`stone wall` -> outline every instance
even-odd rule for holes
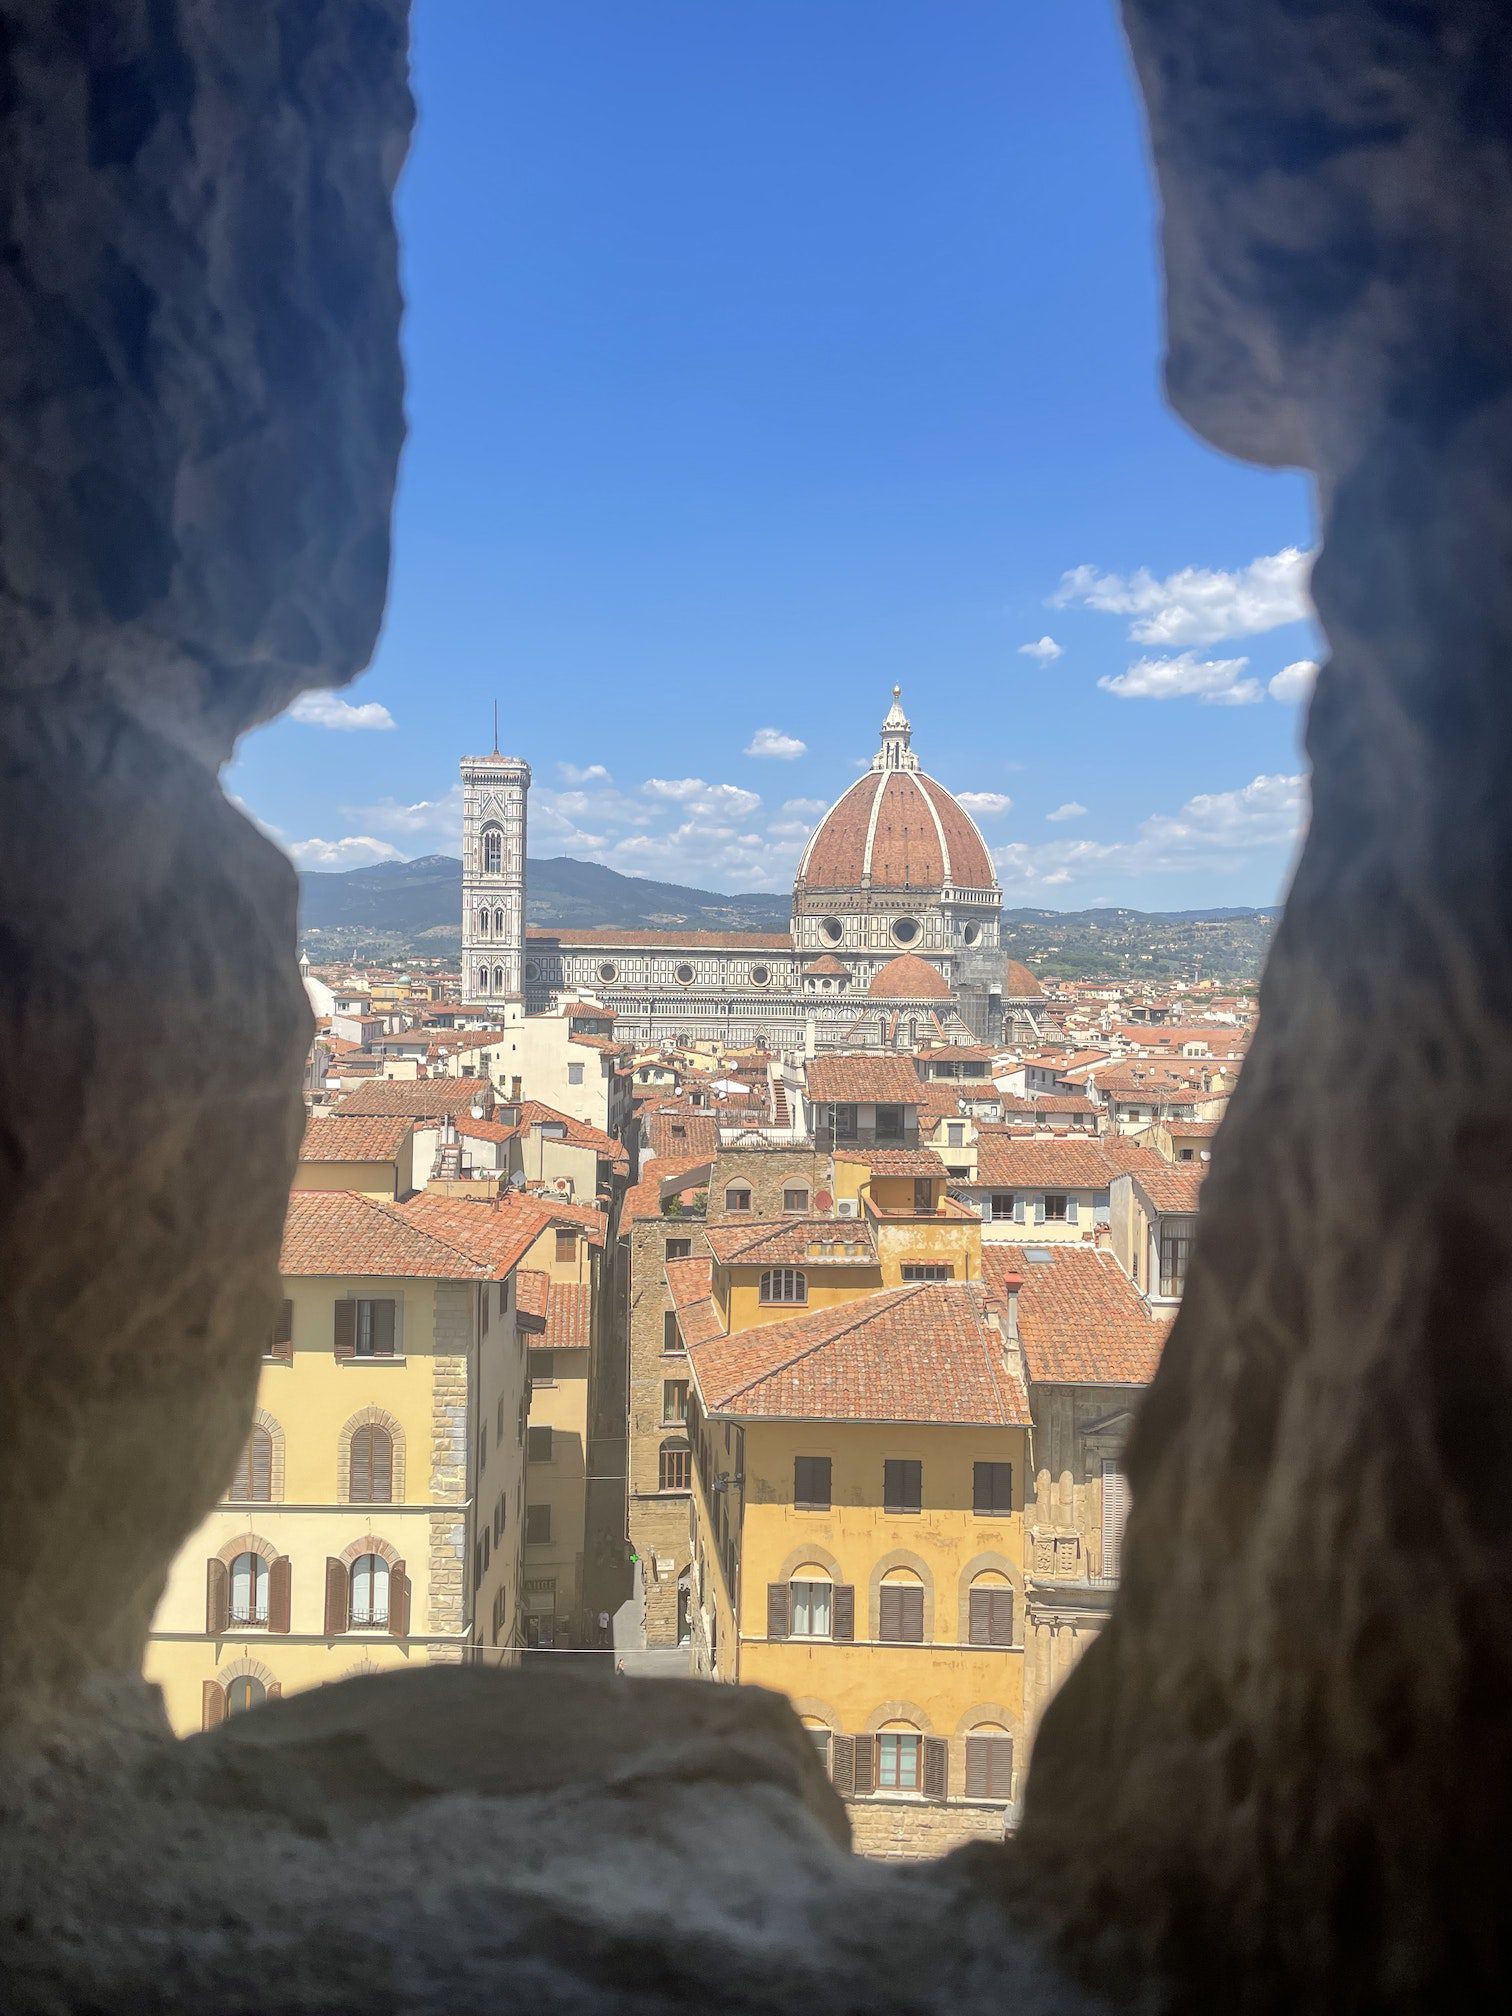
[[[685,1218],[638,1221],[629,1232],[628,1325],[629,1329],[628,1512],[630,1539],[641,1559],[648,1645],[665,1647],[677,1644],[677,1581],[691,1559],[689,1494],[662,1495],[659,1491],[659,1454],[662,1440],[683,1432],[662,1422],[663,1381],[689,1377],[686,1355],[663,1353],[664,1317],[673,1306],[665,1274],[665,1243],[669,1237],[691,1239],[695,1255],[701,1244],[702,1220]],[[657,1557],[674,1563],[673,1571],[658,1580],[653,1565]]]

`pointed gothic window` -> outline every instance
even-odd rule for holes
[[[489,972],[487,967],[480,967],[477,976],[477,991],[481,994],[487,994],[489,990]]]
[[[494,969],[494,992],[505,993],[507,985],[505,968],[497,965]]]
[[[496,874],[501,872],[503,855],[503,838],[501,828],[492,825],[484,828],[482,839],[483,873]]]
[[[494,931],[496,936],[501,938],[505,936],[506,927],[505,922],[505,914],[503,908],[499,908],[494,911]]]
[[[491,913],[485,908],[479,912],[478,918],[480,935],[485,936],[489,935]]]

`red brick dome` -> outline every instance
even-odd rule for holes
[[[855,782],[825,816],[813,833],[799,865],[798,879],[812,889],[856,890],[863,888],[918,891],[945,887],[994,888],[995,876],[986,845],[970,816],[941,784],[916,769],[872,770]]]
[[[910,952],[891,959],[873,976],[868,989],[869,995],[875,998],[892,1000],[949,999],[949,987],[938,969],[921,957]]]
[[[1043,989],[1036,977],[1024,962],[1011,957],[1005,961],[1004,978],[1004,996],[1008,999],[1035,999],[1043,996]]]

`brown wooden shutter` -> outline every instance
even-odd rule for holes
[[[989,1588],[972,1588],[969,1594],[969,1619],[968,1636],[970,1644],[986,1646],[992,1643],[992,1598],[995,1592]]]
[[[335,1557],[328,1557],[326,1565],[325,1624],[324,1636],[330,1637],[343,1634],[348,1628],[350,1612],[350,1579],[345,1564]]]
[[[249,1469],[249,1495],[252,1500],[265,1503],[271,1501],[272,1436],[267,1429],[259,1425],[253,1428],[248,1445]]]
[[[988,1797],[989,1777],[989,1750],[993,1739],[976,1736],[968,1736],[965,1742],[966,1764],[966,1779],[965,1790],[967,1798],[984,1798]]]
[[[395,1303],[391,1300],[382,1300],[371,1303],[372,1319],[372,1347],[374,1355],[393,1355],[395,1347]]]
[[[228,1496],[234,1501],[247,1501],[252,1494],[251,1438],[243,1445],[229,1489]]]
[[[372,1465],[371,1428],[363,1425],[354,1432],[350,1447],[349,1482],[349,1497],[352,1502],[363,1503],[372,1501]]]
[[[293,1301],[288,1298],[283,1298],[280,1303],[268,1356],[284,1362],[292,1362]]]
[[[1010,1646],[1014,1643],[1013,1594],[1012,1589],[994,1589],[989,1592],[990,1598],[990,1631],[989,1642],[994,1645]]]
[[[268,1577],[267,1615],[269,1632],[287,1634],[290,1630],[291,1604],[291,1564],[289,1556],[279,1556],[270,1565]]]
[[[948,1795],[949,1747],[946,1739],[927,1737],[923,1741],[923,1793],[928,1798],[944,1800]]]
[[[334,1309],[334,1357],[340,1361],[355,1358],[357,1305],[355,1301],[342,1299],[336,1302]]]
[[[393,1442],[390,1432],[378,1425],[369,1429],[370,1488],[372,1502],[390,1503],[393,1497]]]
[[[863,1735],[854,1739],[854,1761],[853,1778],[854,1792],[859,1795],[871,1793],[875,1788],[877,1776],[877,1738],[872,1735]]]
[[[830,1751],[831,1778],[837,1792],[846,1795],[853,1793],[855,1788],[855,1754],[858,1740],[848,1737],[836,1735],[831,1738]]]
[[[265,1694],[265,1700],[271,1700],[281,1698],[282,1692],[281,1684],[276,1681],[271,1681],[266,1685]]]
[[[833,1637],[836,1641],[851,1642],[855,1636],[855,1590],[853,1585],[835,1585],[833,1593],[833,1606],[832,1611]]]
[[[901,1599],[904,1592],[898,1585],[884,1584],[879,1591],[879,1638],[894,1643],[902,1637],[902,1608]]]
[[[914,1585],[900,1586],[899,1637],[902,1642],[922,1643],[924,1638],[924,1592],[922,1588]]]
[[[202,1696],[202,1726],[206,1731],[218,1727],[226,1718],[226,1692],[224,1686],[212,1679],[208,1679],[203,1683]]]
[[[389,1573],[389,1633],[397,1637],[408,1637],[410,1628],[411,1586],[405,1570],[405,1563],[401,1561],[391,1565]]]
[[[212,1557],[207,1564],[206,1635],[213,1637],[223,1635],[229,1625],[229,1570],[226,1562]]]
[[[790,1589],[788,1583],[774,1582],[768,1585],[767,1608],[767,1636],[769,1640],[782,1640],[788,1638],[790,1629]]]

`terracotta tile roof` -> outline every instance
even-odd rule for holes
[[[936,1061],[990,1063],[996,1054],[992,1047],[952,1043],[933,1046],[921,1053],[918,1060],[920,1064],[927,1065]]]
[[[556,1350],[589,1348],[591,1339],[591,1289],[589,1284],[551,1282],[545,1328],[540,1347]]]
[[[993,1128],[983,1128],[978,1133],[976,1186],[1005,1189],[1106,1190],[1121,1165],[1099,1141],[1068,1139],[1019,1139]]]
[[[993,888],[995,879],[985,844],[966,812],[943,786],[920,771],[869,771],[854,782],[818,824],[806,847],[798,869],[800,882],[810,888],[856,890],[864,886],[921,892],[941,887],[947,880],[959,887]]]
[[[911,1059],[890,1055],[825,1053],[810,1060],[807,1069],[807,1088],[810,1101],[829,1103],[885,1103],[918,1107],[925,1103],[925,1092]]]
[[[949,999],[950,990],[939,970],[922,957],[908,952],[888,960],[873,977],[868,987],[869,996],[876,999],[905,1000]]]
[[[497,1120],[476,1120],[466,1111],[453,1115],[456,1129],[459,1135],[473,1139],[480,1139],[501,1144],[515,1137],[517,1129]]]
[[[585,1204],[548,1194],[509,1192],[500,1201],[500,1209],[532,1207],[545,1212],[548,1222],[561,1225],[572,1224],[586,1233],[590,1246],[603,1247],[607,1232],[607,1215],[595,1205]]]
[[[349,1117],[327,1116],[309,1119],[299,1150],[299,1161],[305,1163],[328,1163],[371,1160],[391,1160],[399,1154],[412,1131],[413,1121],[401,1116],[354,1115]]]
[[[284,1277],[371,1276],[465,1280],[489,1278],[494,1271],[470,1250],[409,1219],[404,1208],[346,1191],[295,1191],[289,1199],[279,1269]]]
[[[678,1318],[679,1332],[685,1347],[724,1335],[724,1328],[712,1298],[711,1285],[712,1268],[708,1257],[671,1261],[666,1263],[667,1283]]]
[[[710,1157],[689,1156],[658,1156],[647,1164],[639,1180],[626,1191],[621,1205],[620,1224],[626,1231],[637,1219],[656,1218],[663,1216],[663,1185],[668,1196],[682,1194],[673,1186],[678,1177],[687,1176],[686,1190],[690,1192],[707,1188],[710,1171]]]
[[[1179,1118],[1175,1123],[1175,1130],[1184,1138],[1206,1139],[1215,1135],[1220,1124],[1218,1119]]]
[[[804,974],[819,977],[848,977],[850,970],[845,964],[833,955],[825,954],[804,963],[803,970]]]
[[[718,1149],[718,1128],[715,1116],[709,1110],[680,1105],[642,1115],[643,1133],[655,1157],[693,1156],[712,1157]]]
[[[706,1244],[722,1264],[876,1267],[877,1259],[869,1223],[861,1219],[841,1220],[831,1217],[787,1218],[780,1220],[755,1220],[740,1216],[704,1222]],[[836,1250],[826,1252],[815,1250],[826,1245]]]
[[[536,1201],[512,1196],[494,1200],[444,1196],[433,1190],[422,1191],[397,1208],[411,1225],[436,1236],[475,1256],[496,1279],[514,1269],[551,1220],[544,1210],[526,1209]]]
[[[545,1271],[532,1268],[520,1268],[516,1273],[517,1314],[521,1327],[534,1327],[544,1331],[551,1285],[550,1278]]]
[[[907,1284],[690,1347],[689,1358],[705,1410],[745,1417],[1008,1426],[1027,1424],[1030,1417],[1024,1384],[1005,1362],[1002,1340],[986,1323],[986,1297],[980,1283]]]
[[[525,1100],[520,1104],[518,1132],[523,1133],[541,1124],[560,1125],[566,1128],[566,1139],[572,1145],[593,1150],[616,1169],[628,1170],[628,1153],[623,1143],[591,1124],[561,1112],[535,1100]]]
[[[1108,1252],[1072,1244],[1035,1247],[989,1244],[983,1250],[984,1279],[995,1302],[1006,1313],[1005,1276],[1016,1275],[1023,1281],[1018,1296],[1018,1330],[1031,1384],[1146,1385],[1157,1369],[1168,1326],[1150,1314],[1131,1281]]]
[[[1069,1093],[1048,1093],[1039,1092],[1029,1095],[1030,1109],[1050,1113],[1093,1115],[1098,1110],[1091,1100],[1079,1094]]]
[[[1133,1180],[1152,1209],[1158,1213],[1195,1213],[1199,1207],[1201,1187],[1210,1165],[1201,1161],[1170,1163],[1159,1160],[1152,1166],[1143,1166],[1131,1172]]]
[[[1004,974],[1004,998],[1009,999],[1029,999],[1042,998],[1044,993],[1043,987],[1030,968],[1021,960],[1011,957],[1005,961]]]
[[[839,1143],[834,1152],[835,1161],[867,1166],[873,1176],[921,1176],[944,1177],[947,1172],[941,1157],[933,1148],[925,1147],[910,1149],[855,1147]]]
[[[592,1048],[602,1053],[617,1057],[628,1054],[628,1045],[602,1036],[572,1030],[569,1034],[569,1042],[575,1046]]]
[[[611,947],[659,949],[722,950],[735,952],[794,951],[791,933],[755,933],[700,931],[655,931],[612,928],[575,929],[551,929],[527,926],[526,938],[550,941],[569,949],[575,947]]]
[[[438,1118],[470,1108],[475,1100],[490,1109],[494,1100],[494,1089],[488,1078],[447,1078],[412,1081],[380,1080],[345,1095],[336,1107],[337,1114],[382,1115],[406,1115],[419,1119]]]

